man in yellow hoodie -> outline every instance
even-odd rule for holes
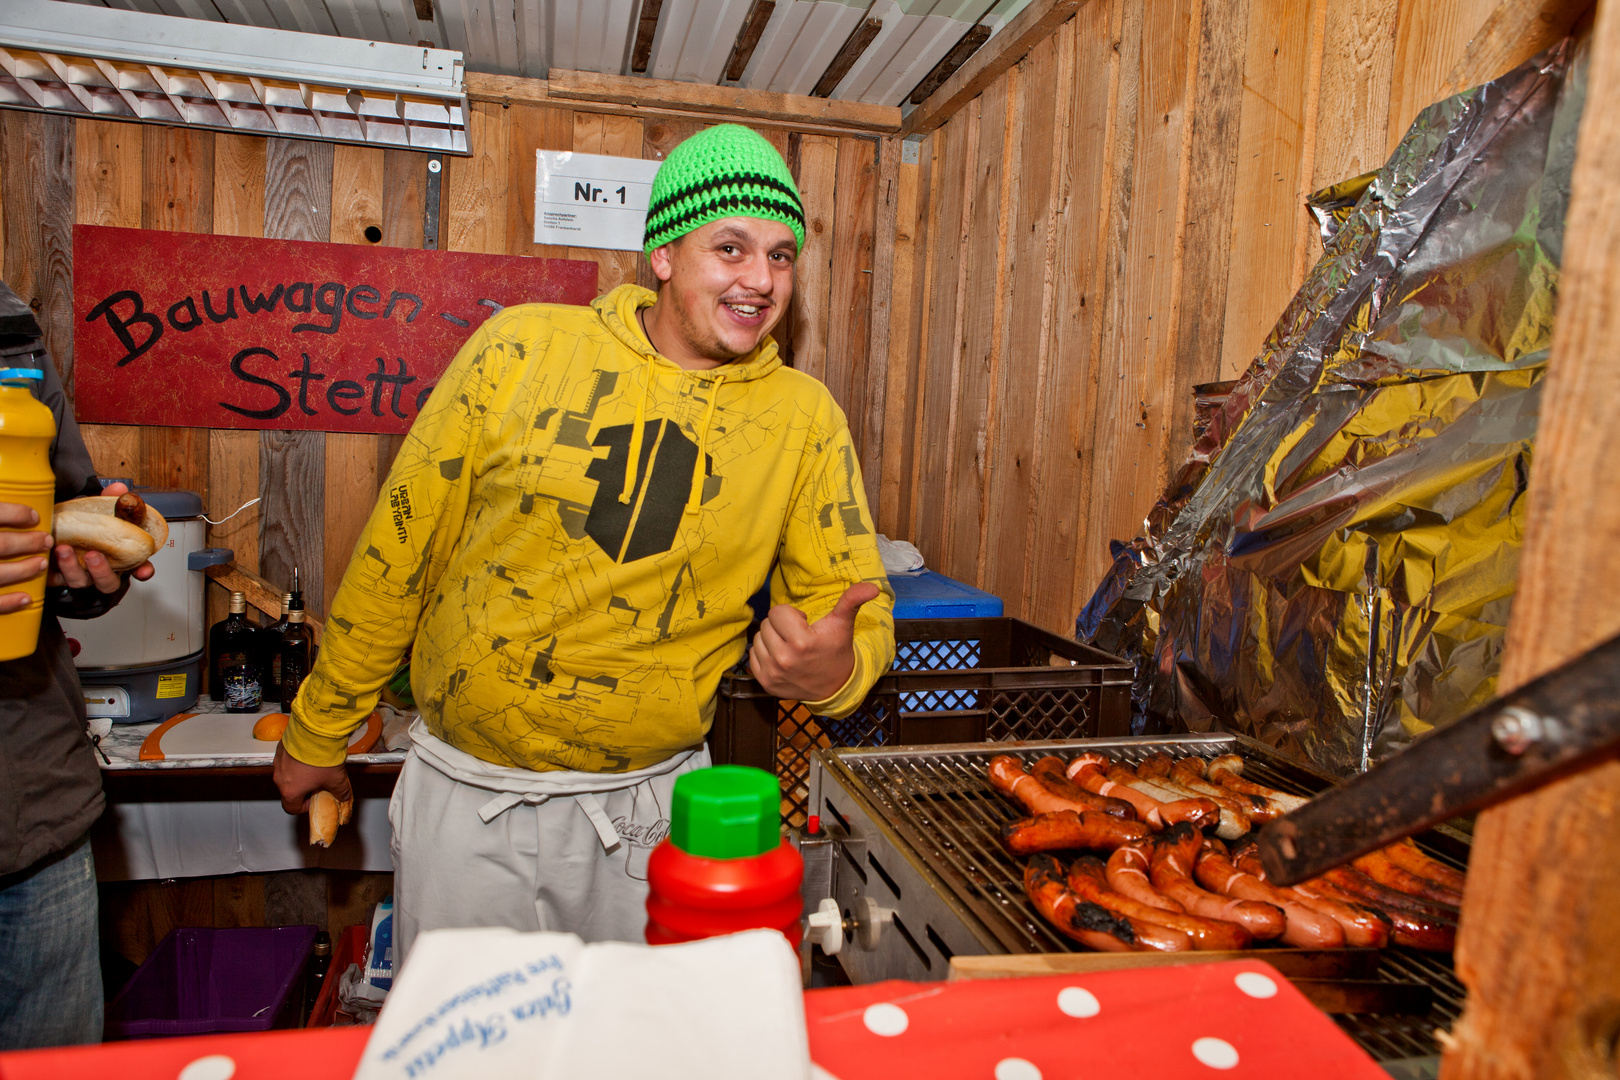
[[[773,606],[747,659],[765,688],[829,717],[847,716],[894,659],[892,604],[844,415],[819,381],[783,366],[769,333],[786,312],[805,231],[801,199],[781,156],[755,132],[722,124],[683,141],[660,167],[651,193],[645,247],[660,290],[621,285],[586,308],[530,304],[493,315],[459,352],[406,439],[332,604],[319,660],[298,695],[274,768],[286,810],[299,814],[319,789],[348,799],[345,746],[410,648],[413,692],[422,713],[393,800],[397,956],[426,928],[491,925],[572,931],[589,940],[641,940],[647,856],[665,833],[674,778],[710,762],[704,745],[721,675],[743,658],[750,597],[769,580]]]

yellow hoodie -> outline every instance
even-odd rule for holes
[[[534,770],[622,771],[647,767],[702,741],[712,721],[719,679],[743,657],[750,598],[770,577],[772,603],[793,603],[813,622],[830,612],[848,586],[867,580],[883,591],[856,616],[854,673],[825,701],[805,703],[816,713],[840,718],[852,711],[893,660],[892,594],[881,564],[844,415],[819,381],[783,366],[770,337],[748,356],[708,371],[687,371],[653,351],[634,313],[657,299],[649,290],[625,284],[585,308],[550,305],[513,306],[491,317],[459,352],[407,436],[333,601],[318,662],[298,694],[284,741],[293,757],[316,766],[342,763],[349,735],[373,709],[381,689],[412,645],[412,692],[433,734],[484,761]]]

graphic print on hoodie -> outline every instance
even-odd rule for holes
[[[749,597],[770,577],[773,603],[793,603],[813,621],[829,612],[849,585],[870,580],[883,592],[856,617],[856,668],[845,686],[825,701],[805,703],[816,713],[839,717],[853,710],[893,659],[892,604],[845,419],[820,382],[783,366],[769,337],[749,355],[708,371],[685,371],[651,349],[634,315],[656,295],[627,284],[584,308],[527,304],[495,314],[463,347],[408,435],[334,600],[319,660],[295,704],[287,749],[310,764],[334,764],[410,646],[413,690],[429,728],[450,743],[488,762],[539,770],[620,771],[648,766],[701,741],[712,719],[719,678],[743,656]]]

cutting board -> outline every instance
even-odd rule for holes
[[[140,753],[142,761],[211,758],[262,758],[267,762],[273,758],[278,742],[257,740],[253,734],[253,726],[261,718],[261,714],[215,713],[182,713],[160,724],[144,741]],[[374,711],[352,735],[348,749],[350,755],[369,752],[381,741],[382,725],[379,714]]]

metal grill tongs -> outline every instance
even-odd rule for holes
[[[1493,701],[1392,758],[1326,792],[1299,809],[1266,825],[1256,837],[1269,879],[1283,886],[1303,881],[1403,837],[1518,795],[1620,752],[1620,639],[1619,635],[1513,693]]]

